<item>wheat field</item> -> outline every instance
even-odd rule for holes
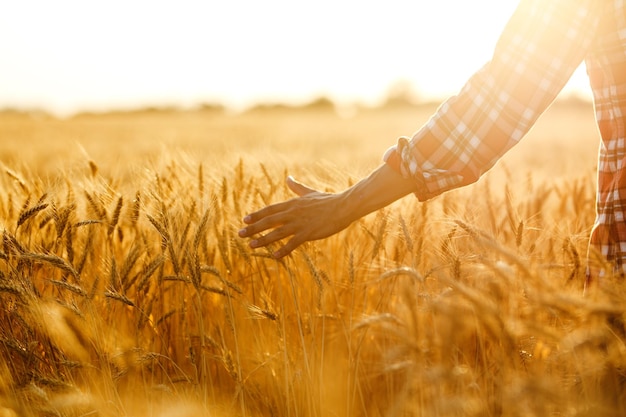
[[[292,197],[282,181],[288,174],[328,192],[342,190],[376,167],[385,149],[423,124],[435,107],[389,107],[336,113],[325,107],[261,108],[238,115],[207,108],[195,111],[152,111],[79,115],[66,119],[6,112],[0,115],[0,223],[3,229],[0,250],[0,416],[283,416],[287,417],[466,416],[620,416],[626,414],[626,330],[624,323],[626,287],[610,277],[583,296],[588,235],[594,219],[594,181],[598,138],[590,105],[557,103],[541,119],[525,140],[476,184],[421,203],[411,196],[364,218],[330,239],[308,243],[284,260],[271,259],[267,250],[252,250],[236,235],[244,215],[269,203]]]

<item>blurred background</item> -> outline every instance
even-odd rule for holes
[[[489,59],[498,35],[515,8],[518,0],[478,0],[470,2],[455,0],[427,1],[288,0],[172,1],[123,0],[96,1],[60,0],[56,2],[25,0],[0,4],[0,109],[41,110],[64,117],[80,111],[102,111],[157,106],[191,108],[204,104],[218,104],[234,110],[243,110],[259,103],[281,103],[299,105],[323,96],[339,105],[354,103],[376,106],[399,89],[417,101],[436,101],[456,92],[470,75]],[[586,76],[581,67],[563,93],[588,96]]]

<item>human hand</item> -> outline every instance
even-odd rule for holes
[[[249,246],[253,248],[265,247],[273,243],[289,237],[288,241],[273,254],[275,258],[280,258],[289,254],[304,242],[326,238],[346,228],[353,220],[350,215],[346,215],[344,194],[325,193],[316,190],[296,181],[293,177],[289,176],[286,181],[288,186],[298,197],[279,203],[270,205],[246,216],[243,221],[248,225],[239,231],[239,236],[248,238],[272,229],[267,234],[256,237],[250,241]]]

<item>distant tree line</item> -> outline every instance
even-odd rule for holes
[[[85,111],[76,113],[71,117],[82,117],[106,115],[131,115],[191,113],[221,114],[230,110],[220,103],[208,102],[189,108],[178,107],[173,105],[165,105],[145,106],[129,109],[113,109],[99,112]],[[425,100],[417,94],[409,81],[400,80],[391,85],[384,100],[377,106],[365,106],[357,103],[353,104],[356,109],[363,108],[394,108],[428,106],[433,106],[440,103],[432,100]],[[303,104],[271,103],[257,103],[243,112],[295,111],[324,111],[333,112],[337,110],[337,104],[331,99],[323,95]],[[2,117],[25,117],[39,120],[56,118],[51,113],[40,109],[26,109],[6,108],[0,110],[0,122]],[[590,100],[578,94],[560,95],[557,100],[561,104],[565,104],[573,106],[591,106]]]

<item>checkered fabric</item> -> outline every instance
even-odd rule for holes
[[[385,160],[405,176],[415,179],[417,186],[416,196],[421,200],[429,199],[445,191],[475,182],[482,174],[493,166],[500,157],[523,138],[544,110],[548,107],[581,62],[585,61],[593,93],[597,120],[601,137],[598,174],[597,217],[589,242],[607,259],[620,269],[626,266],[626,143],[626,0],[522,0],[501,34],[491,60],[471,77],[459,93],[443,103],[431,119],[411,138],[400,138],[396,146],[386,153]]]

